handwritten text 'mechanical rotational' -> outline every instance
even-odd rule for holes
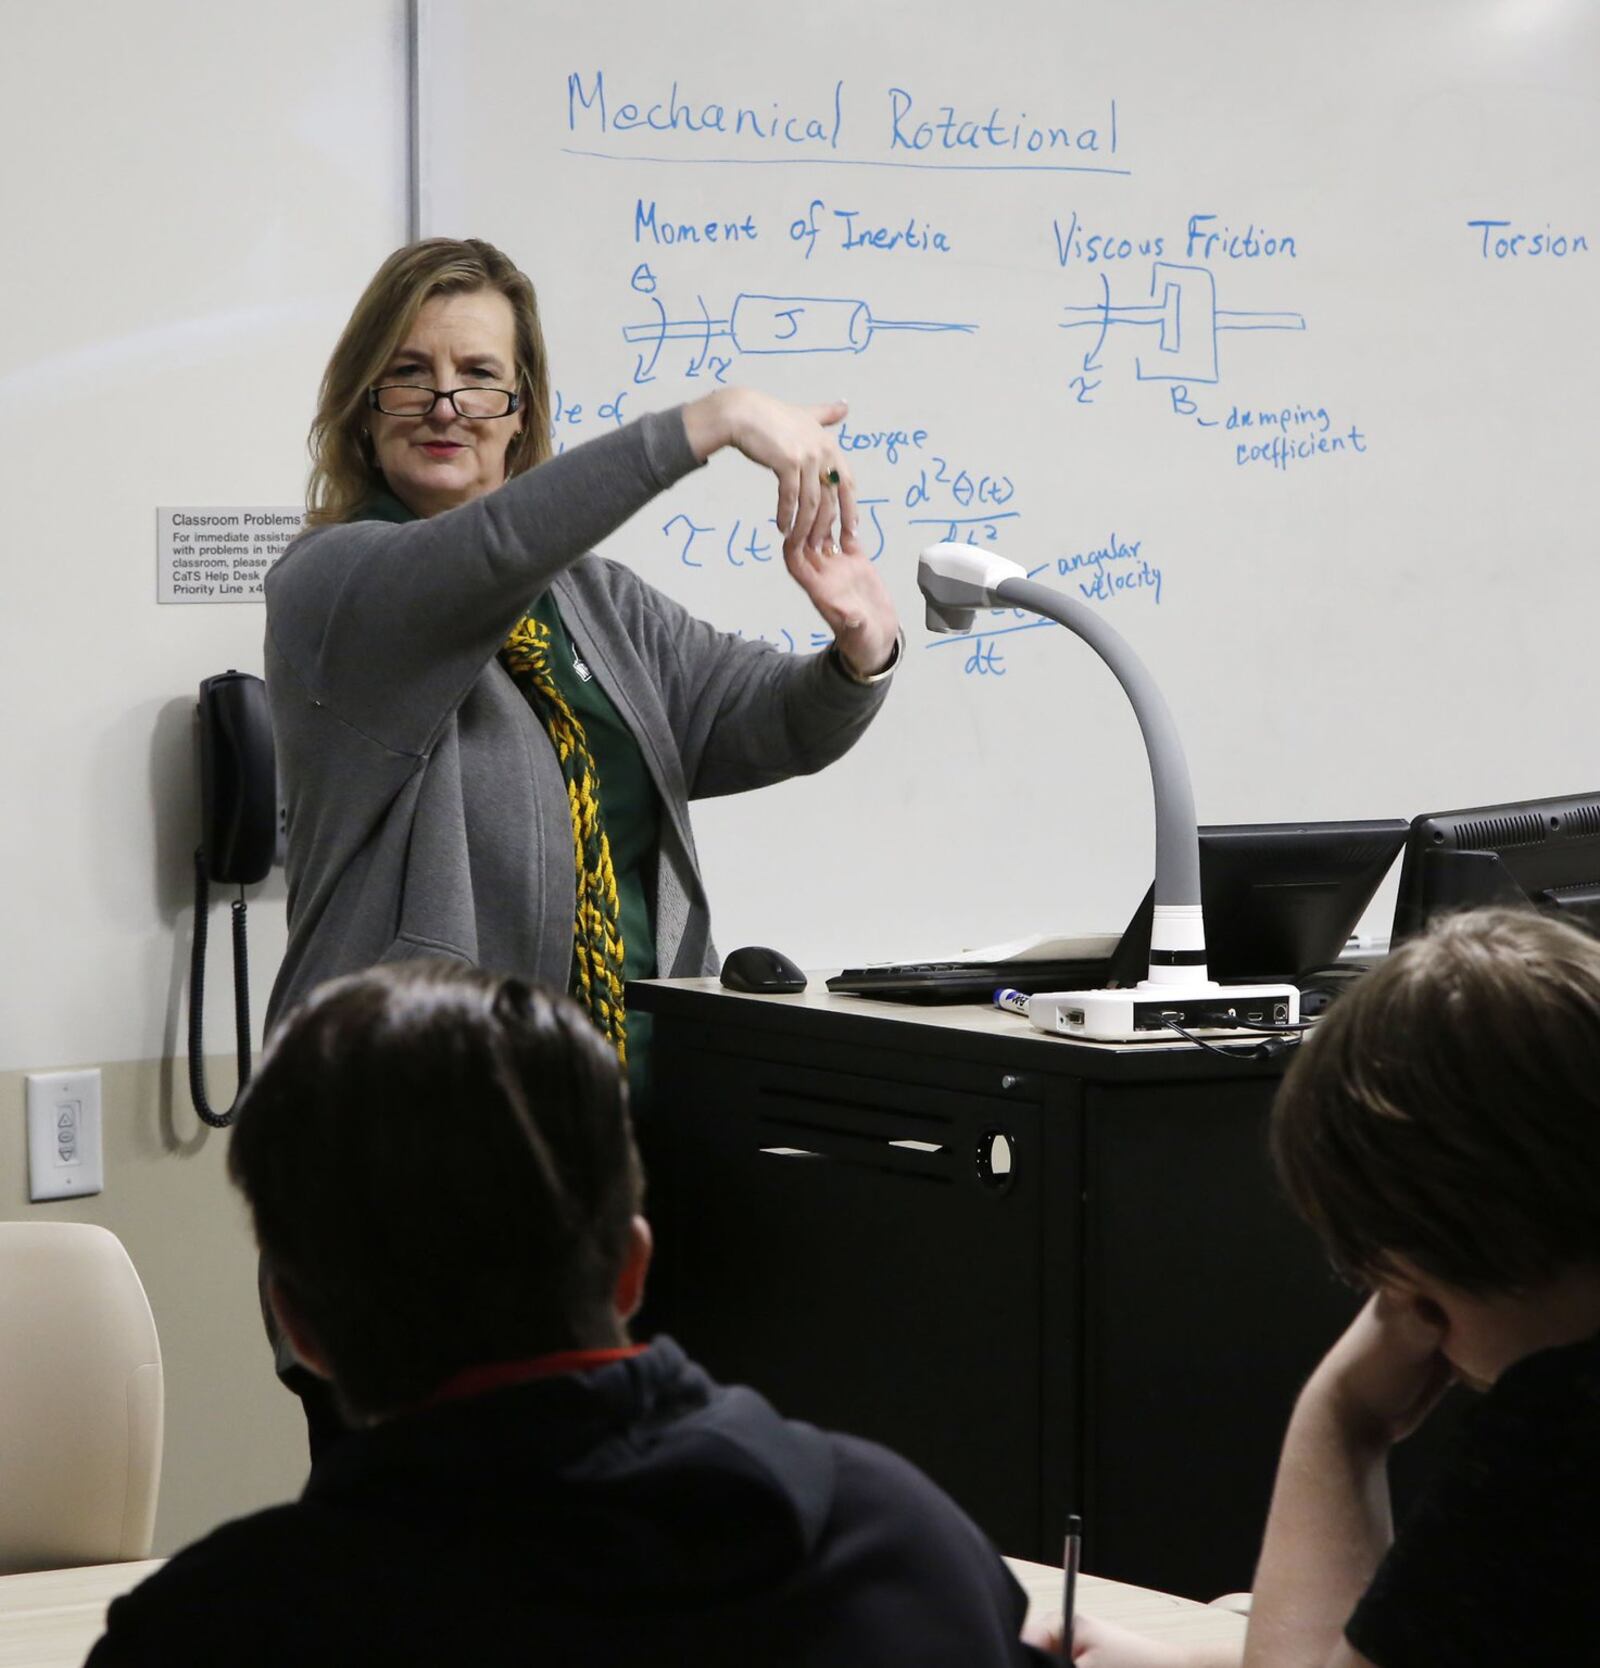
[[[597,141],[635,135],[660,143],[670,137],[679,155],[697,148],[710,160],[749,160],[752,152],[820,154],[860,150],[865,157],[969,167],[983,162],[1088,167],[1111,165],[1121,145],[1115,97],[1096,95],[1077,111],[1044,113],[979,101],[968,107],[936,100],[904,87],[890,86],[869,94],[849,93],[842,77],[809,99],[786,101],[718,88],[688,87],[675,77],[665,85],[619,86],[600,69],[566,75],[567,129],[574,137]]]

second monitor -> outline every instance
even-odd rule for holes
[[[1557,913],[1592,932],[1600,932],[1600,792],[1423,815],[1413,821],[1401,872],[1394,927],[1396,943],[1417,932],[1443,912],[1487,904],[1528,904]]]
[[[1396,819],[1204,826],[1199,829],[1201,881],[1208,968],[1211,978],[1231,983],[1287,981],[1336,959],[1407,838],[1409,823]],[[1119,985],[1138,982],[1148,950],[1152,899],[1148,893],[1118,947],[1112,973]]]

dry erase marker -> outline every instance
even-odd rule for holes
[[[993,999],[994,1005],[1004,1010],[1017,1013],[1026,1017],[1029,1013],[1030,998],[1027,994],[1011,988],[1002,988],[995,991]]]
[[[1067,1516],[1063,1564],[1064,1572],[1063,1617],[1061,1658],[1064,1663],[1072,1662],[1075,1608],[1075,1592],[1081,1552],[1082,1530],[1082,1518],[1075,1514]]]

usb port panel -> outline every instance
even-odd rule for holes
[[[1236,1001],[1223,998],[1214,998],[1184,1003],[1138,1002],[1134,1004],[1133,1023],[1136,1030],[1163,1030],[1175,1023],[1186,1029],[1227,1029],[1250,1025],[1281,1024],[1288,1020],[1288,1008],[1286,1003],[1273,1003],[1271,1010],[1259,1001]]]

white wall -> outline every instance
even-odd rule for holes
[[[7,812],[0,825],[0,1217],[63,1214],[107,1222],[161,1271],[153,1286],[175,1404],[159,1538],[165,1548],[236,1510],[297,1487],[304,1453],[264,1351],[240,1345],[252,1332],[255,1299],[245,1224],[221,1176],[222,1140],[198,1128],[183,1079],[159,1064],[181,1050],[195,822],[193,707],[198,680],[228,667],[261,672],[262,606],[157,606],[156,505],[297,505],[304,495],[306,429],[325,357],[362,284],[405,233],[406,90],[404,0],[277,0],[269,7],[168,0],[28,7],[9,0],[0,55],[0,196],[7,224],[0,337],[0,449],[8,510],[0,636],[1,755]],[[131,1062],[107,1078],[106,1193],[72,1208],[29,1205],[20,1138],[24,1070]],[[255,1027],[284,943],[281,876],[251,894]],[[226,909],[215,903],[208,1047],[220,1055],[232,1047]],[[270,1396],[269,1432],[247,1414]]]
[[[304,490],[306,427],[322,363],[361,283],[404,234],[405,89],[402,0],[323,6],[300,0],[265,8],[143,0],[137,6],[8,7],[0,122],[9,238],[7,327],[0,330],[0,433],[11,502],[3,659],[11,813],[0,832],[8,955],[0,973],[0,1068],[163,1054],[171,1037],[173,945],[186,943],[194,801],[192,706],[199,678],[230,666],[261,671],[261,605],[156,606],[155,506],[298,503]],[[257,992],[263,996],[282,941],[281,887],[255,904]],[[220,1010],[210,1037],[224,1049],[230,1033]]]

